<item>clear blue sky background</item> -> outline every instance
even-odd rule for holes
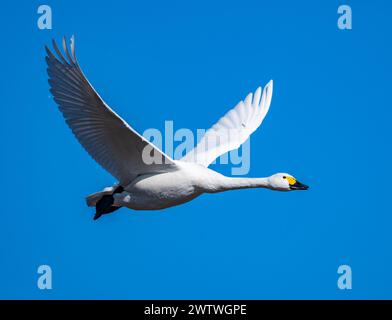
[[[0,115],[1,150],[0,298],[166,298],[250,298],[392,298],[391,206],[390,202],[391,164],[391,4],[387,1],[233,1],[214,2],[154,1],[116,1],[94,2],[70,1],[43,1],[53,9],[53,30],[37,29],[37,8],[41,1],[3,2],[0,19],[1,40]],[[264,176],[281,171],[288,171],[312,187],[308,192],[279,193],[266,190],[244,190],[203,196],[184,205],[158,212],[137,212],[123,209],[94,223],[92,209],[86,207],[84,196],[113,183],[114,179],[93,161],[74,138],[49,94],[43,48],[52,39],[75,34],[79,61],[89,79],[105,100],[139,132],[151,127],[163,129],[165,120],[173,120],[175,128],[207,128],[250,91],[274,78],[274,94],[270,111],[264,123],[251,139],[251,176]],[[344,3],[351,4],[353,12],[353,30],[344,32],[337,28],[337,7]],[[37,267],[48,263],[53,269],[53,291],[42,291],[37,288]],[[353,290],[344,292],[337,288],[337,267],[349,263],[353,272]],[[213,168],[225,174],[230,173],[230,166],[217,165]]]

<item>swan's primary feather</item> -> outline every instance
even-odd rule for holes
[[[273,88],[273,81],[271,80],[266,86],[261,97],[262,90],[260,86],[253,94],[249,93],[245,100],[240,102],[232,109],[228,112],[214,125],[209,129],[200,141],[198,145],[181,159],[183,161],[194,162],[207,167],[218,157],[229,151],[239,148],[260,125],[267,113],[271,103]]]
[[[154,146],[134,130],[103,101],[84,75],[76,59],[74,43],[75,38],[71,37],[71,53],[68,49],[65,38],[63,38],[63,44],[64,56],[54,40],[53,45],[58,58],[46,47],[47,55],[46,59],[48,67],[50,90],[66,121],[78,140],[87,151],[101,166],[118,179],[120,183],[125,185],[141,174],[147,173],[173,170],[176,166],[171,158]],[[142,151],[146,146],[161,159],[160,163],[147,164],[142,158]]]

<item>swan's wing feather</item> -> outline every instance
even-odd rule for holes
[[[195,162],[207,167],[218,157],[229,151],[239,148],[260,125],[267,113],[271,103],[273,88],[273,81],[271,80],[265,87],[263,93],[260,86],[253,94],[249,93],[244,100],[239,102],[235,107],[228,112],[215,124],[207,131],[196,147],[183,157],[181,160],[191,162]]]
[[[63,42],[64,55],[53,40],[53,46],[57,57],[46,47],[47,54],[46,59],[49,78],[50,90],[67,123],[76,137],[89,154],[105,169],[115,177],[123,184],[130,182],[138,175],[151,172],[167,171],[175,169],[174,161],[136,132],[103,101],[84,75],[76,59],[73,36],[71,42],[71,53],[68,48],[64,37]],[[157,161],[144,161],[142,155],[144,150],[150,154],[149,160],[154,156]]]

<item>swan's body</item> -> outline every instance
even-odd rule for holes
[[[54,41],[53,44],[59,59],[46,47],[49,81],[53,96],[71,129],[81,144],[96,161],[117,179],[119,183],[87,197],[87,205],[97,207],[95,219],[106,213],[110,213],[121,207],[126,207],[138,210],[157,210],[185,203],[204,193],[213,193],[242,188],[267,188],[281,191],[304,190],[308,187],[298,182],[289,174],[279,173],[266,178],[233,178],[224,176],[208,168],[209,164],[224,153],[237,148],[259,127],[268,111],[272,97],[272,80],[268,83],[263,92],[259,86],[254,95],[250,94],[216,123],[205,135],[197,146],[180,160],[173,160],[140,135],[115,113],[99,96],[83,74],[76,60],[73,37],[71,43],[71,53],[68,49],[64,38],[63,46],[66,57],[61,53]]]
[[[179,161],[175,164],[179,167],[176,171],[144,175],[137,178],[129,184],[121,194],[115,195],[113,204],[139,210],[152,210],[161,209],[184,203],[193,199],[203,193],[213,189],[208,184],[213,180],[213,177],[218,177],[219,174],[209,169],[196,164]],[[202,179],[206,179],[204,184],[200,183]]]
[[[114,194],[114,205],[139,210],[154,210],[161,209],[184,203],[189,201],[204,193],[214,193],[234,189],[264,187],[268,187],[268,179],[264,178],[232,178],[222,175],[215,171],[197,164],[180,161],[175,161],[179,170],[168,172],[142,175],[134,180],[128,185],[124,187],[124,191],[120,193]],[[103,194],[112,194],[113,190],[117,187],[117,185],[89,197],[89,205],[94,207]]]

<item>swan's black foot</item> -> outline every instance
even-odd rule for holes
[[[124,189],[120,186],[115,189],[112,195],[106,195],[104,196],[97,202],[96,207],[96,212],[93,219],[96,220],[102,216],[102,215],[111,213],[121,208],[120,207],[114,206],[113,207],[114,199],[113,194],[117,193],[121,193]]]
[[[111,213],[119,209],[120,209],[120,207],[114,206],[112,205],[114,199],[112,195],[106,195],[99,200],[96,206],[96,212],[93,219],[96,220],[102,216],[102,215]]]

